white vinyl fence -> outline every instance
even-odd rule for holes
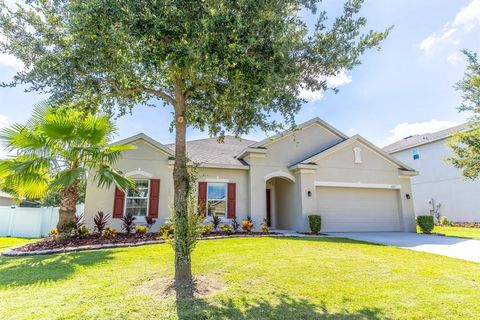
[[[19,207],[0,206],[0,237],[9,236],[13,237],[36,238],[47,236],[52,228],[55,228],[59,218],[58,207],[27,208]],[[84,209],[84,204],[77,205],[77,214],[83,213]]]

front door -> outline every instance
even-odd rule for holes
[[[271,228],[271,191],[270,189],[266,189],[266,222],[269,228],[270,226]]]

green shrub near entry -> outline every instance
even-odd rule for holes
[[[317,215],[309,215],[308,217],[309,221],[309,225],[312,232],[312,233],[317,234],[320,232],[321,228],[321,216]]]
[[[434,220],[433,216],[429,215],[426,215],[422,216],[418,216],[416,220],[417,220],[417,224],[420,228],[422,232],[422,233],[426,233],[429,234],[434,228]]]

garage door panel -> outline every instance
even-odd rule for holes
[[[317,197],[319,214],[322,216],[322,230],[328,232],[378,231],[400,231],[400,222],[397,195],[397,191],[389,189],[338,188],[334,187],[317,187]]]

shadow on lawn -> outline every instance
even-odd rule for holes
[[[256,319],[328,319],[326,320],[335,319],[389,319],[380,309],[372,308],[365,308],[355,311],[343,310],[340,312],[330,312],[325,305],[317,305],[312,303],[305,299],[292,298],[285,294],[278,296],[275,303],[264,299],[257,300],[253,302],[249,302],[242,300],[225,299],[214,305],[202,299],[195,299],[177,300],[176,306],[178,319]]]
[[[47,284],[51,282],[65,279],[72,275],[77,267],[91,267],[101,262],[113,259],[112,254],[110,250],[101,250],[96,251],[90,251],[64,254],[33,256],[14,258],[4,258],[0,257],[0,287],[5,286],[39,286]]]

